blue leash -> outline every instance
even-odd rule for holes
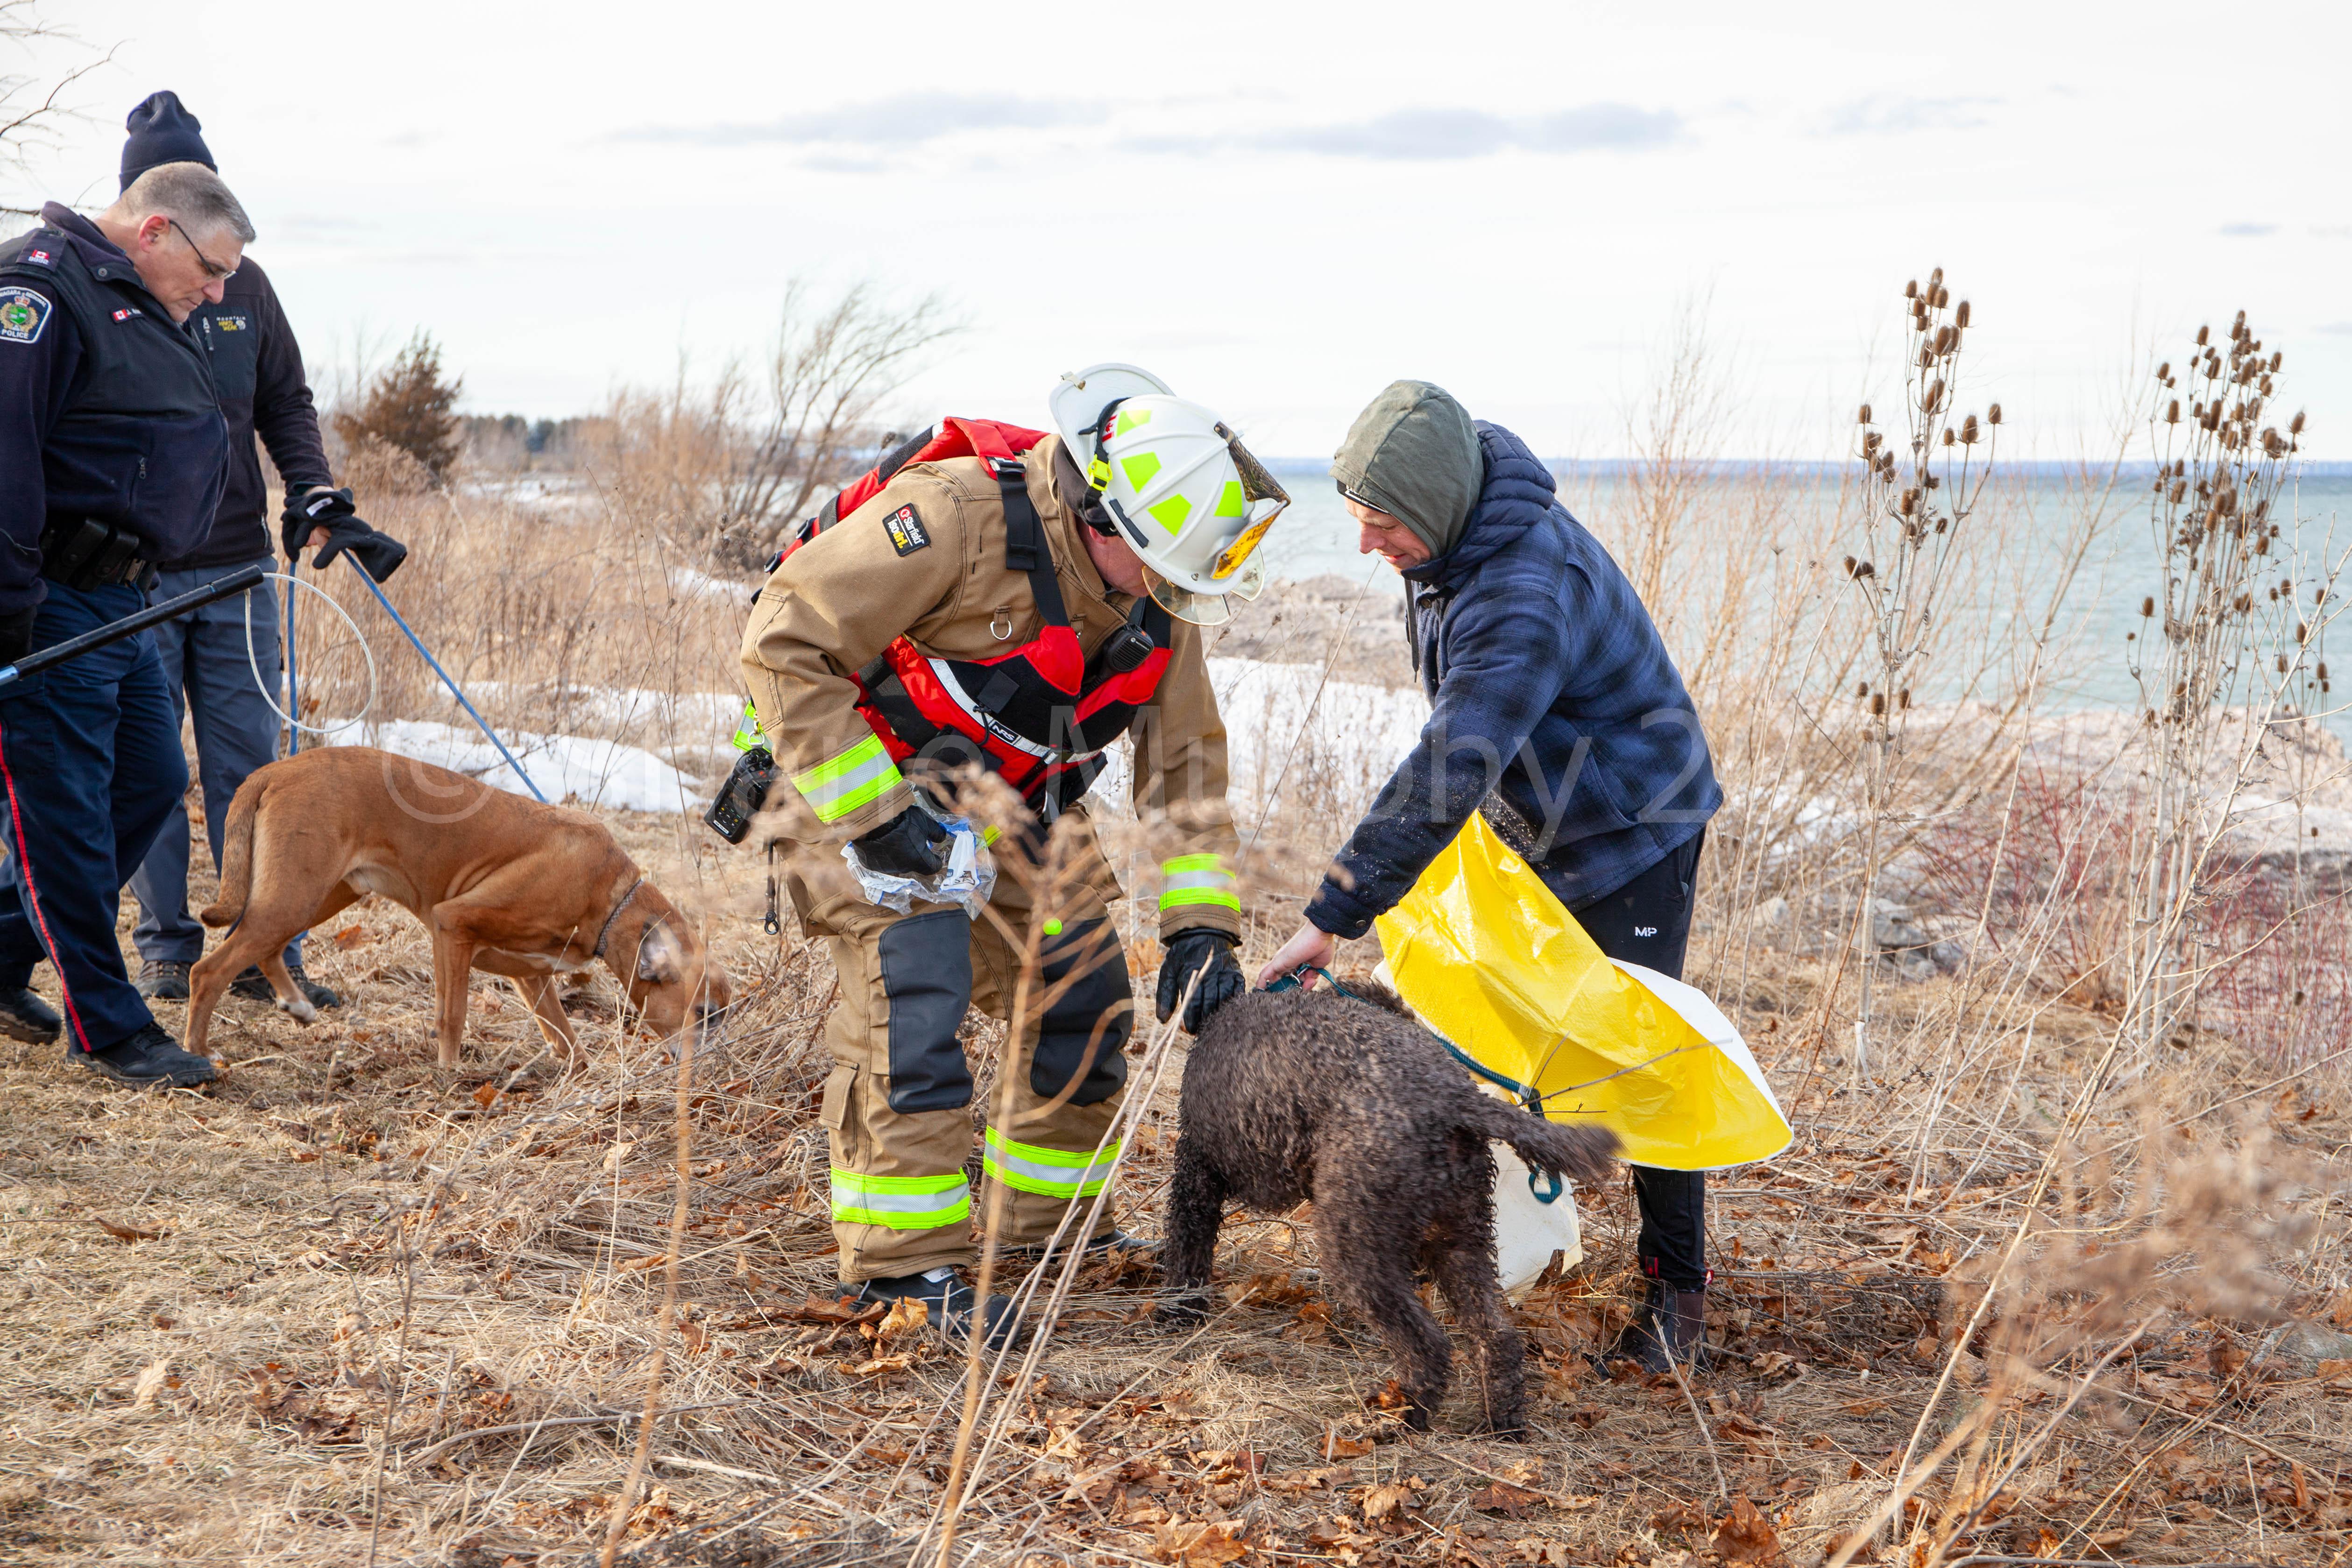
[[[446,671],[389,601],[373,577],[353,553],[347,551],[341,555],[359,574],[377,601],[497,750],[536,800],[546,804],[546,797],[501,740],[478,713],[455,680]],[[289,691],[291,684],[291,657],[289,652]],[[291,624],[289,613],[289,650],[291,647]]]
[[[506,758],[506,765],[515,770],[515,777],[522,781],[522,785],[539,804],[546,804],[548,797],[539,792],[539,785],[531,782],[531,775],[525,773],[520,762],[515,762],[515,753],[506,749],[506,743],[473,707],[458,686],[440,666],[440,660],[433,658],[433,648],[429,648],[414,630],[409,630],[409,622],[400,619],[400,611],[393,608],[393,602],[383,596],[383,590],[367,567],[360,563],[360,557],[346,550],[342,559],[351,562],[351,569],[360,574],[360,581],[367,584],[367,592],[376,595],[376,604],[383,607],[383,612],[409,640],[409,644],[429,666],[433,666],[433,675],[440,675],[444,687],[449,687],[449,695],[457,699],[457,705],[466,710],[466,715],[499,750],[499,754]],[[301,712],[298,693],[294,686],[294,583],[287,583],[287,707],[293,712]],[[301,745],[301,732],[289,729],[291,739],[287,744],[287,754],[290,754]],[[287,576],[292,577],[302,562],[295,562],[287,568]]]

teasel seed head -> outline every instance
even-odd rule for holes
[[[2143,618],[2152,618],[2155,608],[2154,601],[2152,595],[2145,595],[2140,609],[2140,613]]]
[[[1872,696],[1869,700],[1870,712],[1874,717],[1882,717],[1885,711],[1885,698],[1882,692]]]
[[[2165,417],[2166,423],[2169,425],[2179,425],[2181,417],[2181,404],[2178,398],[2169,400]]]
[[[2210,327],[2206,325],[2200,325],[2195,336],[2195,343],[2200,347],[2208,346],[2210,340]]]
[[[1962,444],[1974,445],[1979,437],[1979,432],[1978,416],[1972,413],[1963,418],[1958,437]]]
[[[1869,694],[1869,687],[1867,681],[1858,683],[1855,695],[1857,700],[1865,699]]]
[[[2287,657],[2282,652],[2275,658],[2275,666],[2277,673],[2285,673],[2289,668],[2289,662]]]
[[[1922,406],[1925,411],[1931,414],[1937,411],[1941,405],[1945,391],[1945,382],[1939,377],[1931,382],[1923,400]]]
[[[1997,402],[1990,405],[1987,413],[1986,421],[1989,426],[1999,426],[2002,422],[2002,406]]]
[[[1915,299],[1918,297],[1919,291],[1919,287],[1916,279],[1906,281],[1904,292],[1905,299]]]
[[[1911,694],[1907,687],[1899,690],[1897,696],[1897,705],[1899,709],[1907,710],[1911,704]]]
[[[2310,630],[2308,624],[2299,620],[2296,628],[2296,639],[2299,645],[2307,643]]]
[[[2276,374],[2281,370],[2283,363],[2283,351],[2273,351],[2268,362],[2268,369],[2273,374]]]
[[[2316,665],[2316,673],[2323,682],[2328,679],[2328,669],[2326,662],[2322,660]]]
[[[1969,300],[1962,300],[1955,309],[1954,323],[1957,328],[1965,329],[1971,324],[1971,309]]]
[[[1857,579],[1867,579],[1874,576],[1875,569],[1874,563],[1866,560],[1858,563],[1854,570],[1854,574]]]
[[[2289,436],[2298,436],[2303,432],[2305,423],[2305,415],[2304,411],[2299,411],[2289,420],[2288,430]]]
[[[2169,361],[2160,363],[2156,373],[2156,378],[2160,382],[2168,381],[2170,370]]]
[[[1942,443],[1948,447],[1954,445],[1956,440],[1956,433],[1951,427],[1948,426],[1942,431]]]
[[[1939,267],[1932,268],[1929,280],[1931,287],[1939,288],[1942,283],[1944,276],[1944,270]]]
[[[1859,405],[1857,423],[1864,426],[1873,424],[1873,409],[1871,405],[1866,402]]]
[[[2236,314],[2231,331],[2232,342],[2250,335],[2246,327],[2245,313],[2242,309]]]

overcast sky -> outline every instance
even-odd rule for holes
[[[971,325],[903,395],[904,411],[1041,419],[1055,375],[1097,359],[1132,359],[1226,413],[1268,454],[1328,455],[1359,406],[1391,377],[1429,377],[1559,457],[1612,457],[1678,313],[1698,303],[1738,399],[1731,452],[1833,456],[1899,329],[1901,283],[1939,263],[1976,319],[1965,407],[2000,398],[2023,453],[2053,458],[2096,443],[2150,342],[2172,355],[2198,323],[2244,308],[2265,344],[2286,352],[2285,397],[2312,410],[2314,456],[2352,458],[2352,116],[2343,78],[2352,27],[2342,5],[1067,5],[442,3],[370,5],[53,0],[49,15],[115,54],[75,89],[93,117],[39,173],[47,195],[110,199],[124,111],[152,89],[181,92],[262,232],[256,246],[321,370],[421,325],[444,343],[473,411],[557,416],[762,344],[786,279],[950,293]]]

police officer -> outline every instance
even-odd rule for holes
[[[300,351],[268,276],[248,258],[223,285],[221,300],[201,302],[188,322],[207,354],[228,433],[230,468],[211,533],[189,554],[160,563],[156,597],[176,597],[258,563],[275,566],[257,433],[286,484],[288,554],[331,522],[316,557],[321,568],[347,545],[380,582],[398,567],[406,549],[355,518],[349,492],[334,490]],[[156,629],[157,650],[176,714],[191,714],[210,847],[217,868],[230,801],[246,776],[275,758],[280,722],[256,676],[274,681],[280,663],[278,609],[273,595],[258,592],[216,602]],[[142,912],[131,940],[142,962],[137,989],[150,999],[186,1000],[190,965],[204,952],[205,931],[190,911],[187,887],[192,841],[184,797],[176,800],[131,885]],[[120,169],[125,192],[150,168],[179,161],[217,167],[195,118],[170,90],[153,93],[130,112]],[[299,934],[283,954],[290,975],[316,1006],[339,1007],[340,996],[305,975]],[[275,994],[257,966],[232,982],[233,994],[269,1003]]]
[[[154,562],[186,556],[209,534],[228,470],[228,438],[205,350],[185,324],[204,302],[218,303],[255,229],[218,174],[194,162],[153,167],[94,220],[51,202],[35,230],[0,247],[0,664],[138,611]],[[150,634],[114,643],[0,691],[0,832],[10,858],[0,895],[0,1030],[33,1042],[67,1036],[69,1059],[123,1084],[195,1087],[215,1074],[158,1026],[127,974],[114,925],[121,893],[187,784],[175,721]],[[26,989],[34,965],[46,957],[58,973],[62,1014]]]

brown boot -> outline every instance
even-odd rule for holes
[[[1696,1368],[1705,1366],[1706,1289],[1704,1286],[1689,1291],[1657,1286],[1644,1305],[1650,1317],[1635,1350],[1643,1369],[1653,1373],[1665,1373],[1671,1362]]]

